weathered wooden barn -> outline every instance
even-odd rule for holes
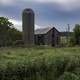
[[[44,45],[57,46],[59,45],[60,39],[59,31],[54,27],[50,28],[52,27],[47,27],[49,28],[44,28],[35,30],[35,44],[38,45]]]

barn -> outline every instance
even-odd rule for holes
[[[35,44],[38,45],[44,45],[57,46],[59,45],[60,39],[59,31],[54,27],[46,27],[48,28],[43,28],[35,30]]]

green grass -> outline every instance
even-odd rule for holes
[[[52,48],[48,47],[50,48],[44,47],[37,47],[33,48],[27,48],[29,49],[25,48],[1,48],[0,51],[0,80],[80,80],[80,47],[61,48]]]

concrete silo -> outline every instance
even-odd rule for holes
[[[34,44],[34,14],[33,10],[28,8],[29,9],[24,9],[24,10],[22,14],[22,20],[23,34],[23,38],[24,44],[28,47],[29,46],[33,46]]]

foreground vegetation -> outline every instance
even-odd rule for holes
[[[1,48],[0,51],[0,80],[80,80],[80,49],[79,47],[71,48],[47,48],[41,47],[37,47],[35,48],[27,48],[29,49],[25,48]]]

